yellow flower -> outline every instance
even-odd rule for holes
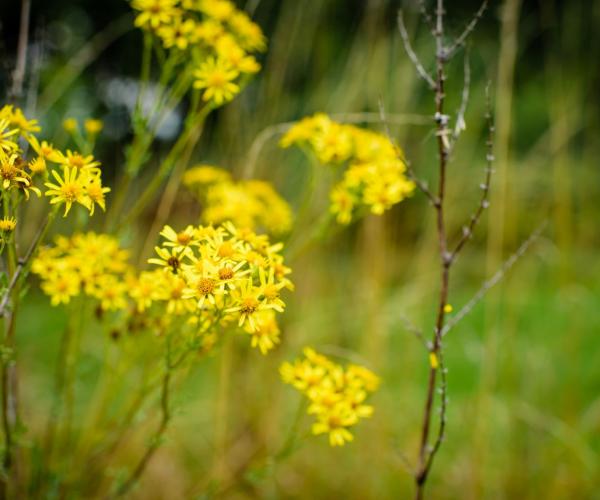
[[[249,51],[264,51],[266,48],[266,39],[260,27],[252,21],[245,12],[237,11],[229,18],[228,22],[232,30],[238,39],[243,49]]]
[[[66,217],[71,208],[74,203],[78,203],[85,207],[89,210],[93,210],[93,205],[91,205],[89,197],[86,194],[86,190],[82,175],[81,177],[77,168],[71,168],[64,166],[63,173],[64,178],[61,178],[55,170],[51,172],[56,181],[56,184],[48,182],[44,185],[49,188],[45,193],[46,196],[51,196],[50,204],[65,204],[65,211],[64,216]]]
[[[324,433],[329,433],[329,442],[331,446],[342,446],[347,442],[353,441],[353,435],[348,431],[347,427],[354,425],[357,421],[355,414],[348,408],[343,405],[337,405],[332,412],[318,416],[318,421],[312,425],[312,432],[316,435]]]
[[[66,156],[60,152],[54,156],[54,161],[59,164],[81,170],[88,170],[97,173],[101,172],[99,168],[100,162],[95,160],[92,155],[83,156],[79,153],[67,149]]]
[[[280,372],[283,381],[301,391],[310,403],[307,411],[309,415],[314,415],[316,419],[312,427],[312,432],[316,435],[325,433],[329,435],[329,442],[331,446],[340,446],[354,439],[349,429],[358,423],[362,419],[371,417],[373,413],[373,407],[364,403],[370,393],[376,390],[379,380],[371,371],[366,368],[356,365],[349,365],[345,368],[333,362],[326,357],[307,347],[303,351],[306,358],[297,360],[293,364],[287,362],[281,365]]]
[[[221,22],[227,20],[236,10],[235,5],[228,0],[198,0],[198,9],[205,14]]]
[[[141,12],[136,17],[134,24],[137,27],[156,29],[163,24],[168,24],[181,13],[176,7],[178,0],[133,0],[131,4],[132,8]]]
[[[186,170],[183,177],[183,182],[186,187],[204,187],[213,184],[229,181],[231,177],[228,171],[221,168],[209,165],[197,165]]]
[[[41,158],[46,159],[52,162],[57,163],[61,157],[61,153],[52,146],[52,145],[45,141],[40,142],[34,135],[29,135],[27,139],[34,150]]]
[[[183,258],[187,255],[188,251],[187,248],[182,251],[177,251],[174,249],[167,249],[159,247],[155,247],[155,250],[159,257],[160,258],[152,258],[148,259],[148,263],[158,265],[165,268],[165,270],[171,270],[174,274],[178,273],[182,265]]]
[[[0,149],[0,176],[2,180],[2,188],[6,190],[12,187],[18,187],[19,183],[29,185],[29,180],[26,172],[17,166],[17,162],[23,162],[17,154],[7,154]]]
[[[28,165],[28,166],[30,170],[33,175],[38,174],[40,174],[46,172],[47,168],[46,162],[44,158],[45,157],[39,156],[30,161]]]
[[[275,318],[275,313],[271,310],[264,310],[256,317],[256,327],[253,331],[247,324],[245,331],[251,335],[251,346],[259,349],[262,354],[265,355],[277,345],[280,343],[280,330]]]
[[[76,119],[71,117],[66,119],[63,122],[63,126],[64,130],[70,133],[76,131],[78,127],[78,123]]]
[[[177,232],[170,226],[166,224],[160,234],[160,235],[167,240],[164,244],[165,246],[172,247],[175,252],[182,252],[189,247],[197,244],[197,237],[195,229],[191,225],[186,227],[183,231]]]
[[[13,217],[4,217],[0,219],[0,232],[4,233],[8,233],[13,232],[15,228],[17,223],[16,219]]]
[[[51,297],[51,304],[55,306],[62,303],[66,304],[69,303],[71,298],[78,295],[80,291],[80,280],[75,274],[69,273],[53,273],[46,277],[41,286],[44,292]]]
[[[97,119],[86,119],[84,122],[84,127],[88,134],[92,135],[96,135],[102,131],[103,127],[103,123],[101,120]]]
[[[187,49],[190,44],[195,42],[197,38],[196,28],[196,24],[191,18],[184,21],[180,18],[175,18],[170,24],[164,25],[158,28],[157,33],[162,40],[165,48],[175,47],[182,51]]]
[[[0,150],[6,153],[14,151],[18,149],[18,145],[12,137],[16,134],[18,134],[18,129],[13,129],[9,128],[10,123],[7,118],[0,118]]]
[[[20,108],[15,108],[13,109],[9,120],[11,125],[15,127],[23,134],[31,133],[35,132],[39,132],[42,128],[38,125],[38,121],[34,119],[30,120],[27,119]]]
[[[106,210],[105,203],[105,194],[111,191],[109,187],[103,187],[99,177],[95,176],[87,183],[86,188],[86,194],[90,201],[89,207],[90,215],[94,215],[94,209],[95,205],[99,205],[103,212]]]
[[[232,100],[234,96],[240,92],[240,87],[233,82],[239,76],[239,72],[233,68],[227,61],[219,58],[209,57],[194,73],[195,80],[193,88],[204,89],[203,98],[206,101],[211,101],[218,106],[228,101]]]
[[[215,44],[215,48],[218,56],[229,63],[233,69],[238,71],[241,73],[247,73],[249,74],[256,73],[260,70],[260,66],[254,57],[246,53],[237,43],[233,37],[229,36],[221,36]]]

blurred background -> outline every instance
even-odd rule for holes
[[[456,235],[476,205],[485,165],[485,85],[490,82],[496,126],[491,205],[473,239],[452,271],[450,300],[456,312],[543,221],[549,222],[541,236],[500,283],[448,336],[445,344],[450,396],[447,437],[437,457],[428,488],[430,498],[449,499],[600,499],[600,362],[599,157],[600,19],[600,1],[493,1],[468,44],[472,80],[466,127],[449,168],[449,226]],[[402,454],[415,463],[428,368],[427,353],[407,328],[407,319],[428,334],[433,326],[439,271],[433,211],[418,193],[381,217],[368,217],[311,248],[292,263],[297,290],[287,297],[282,346],[265,358],[241,341],[200,364],[178,397],[175,423],[135,494],[140,498],[204,498],[216,463],[229,474],[241,474],[237,486],[221,496],[229,498],[411,498],[412,478],[404,469]],[[246,175],[251,157],[255,177],[271,181],[293,206],[298,206],[309,165],[299,152],[278,149],[278,135],[269,133],[257,149],[256,138],[267,127],[322,111],[344,118],[359,113],[377,113],[380,98],[392,120],[392,131],[420,177],[435,182],[436,154],[433,124],[421,117],[433,115],[433,98],[406,56],[396,26],[396,11],[403,6],[413,44],[427,68],[434,64],[433,45],[416,3],[379,0],[249,0],[245,6],[270,39],[260,74],[234,102],[212,115],[193,160],[223,166],[239,177]],[[95,153],[107,172],[118,172],[130,134],[131,87],[139,73],[142,36],[131,27],[132,15],[126,1],[32,0],[31,74],[26,87],[26,109],[60,140],[61,121],[67,116],[100,118],[106,123]],[[264,450],[275,449],[291,423],[299,395],[278,381],[277,366],[309,344],[329,355],[361,361],[382,376],[382,387],[374,397],[375,417],[357,427],[356,441],[342,449],[330,448],[323,437],[313,437],[277,470],[248,465]],[[51,307],[34,284],[19,333],[25,413],[34,423],[44,415],[59,335],[66,320],[64,310]],[[0,92],[5,95],[16,52],[20,2],[13,0],[0,4]],[[447,33],[458,35],[479,6],[477,1],[448,1]],[[168,221],[176,227],[198,222],[199,207],[183,188]],[[448,68],[448,111],[457,111],[463,86],[463,51]],[[164,123],[154,153],[157,159],[177,135],[186,104]],[[83,356],[78,393],[93,388],[96,362],[92,344]],[[126,238],[139,254],[153,216],[152,207]],[[135,441],[123,450],[115,472],[137,452]],[[325,206],[326,192],[315,203],[315,214]],[[365,126],[383,130],[376,117]],[[218,376],[230,368],[231,377]]]

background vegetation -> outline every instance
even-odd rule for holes
[[[600,498],[600,340],[600,262],[597,257],[600,183],[598,178],[599,134],[600,38],[592,36],[600,23],[600,2],[494,1],[470,43],[472,83],[466,130],[450,169],[448,198],[456,229],[475,205],[485,160],[484,85],[491,80],[496,120],[496,167],[490,207],[474,241],[453,271],[452,304],[460,308],[542,220],[550,221],[541,239],[446,341],[450,399],[448,433],[428,486],[431,498],[556,498]],[[141,498],[196,498],[205,492],[212,476],[240,474],[262,449],[276,449],[290,424],[299,396],[278,381],[277,366],[309,343],[327,353],[358,359],[381,375],[384,384],[374,398],[376,416],[358,428],[356,442],[341,449],[329,448],[324,439],[312,438],[277,469],[254,463],[227,495],[232,498],[409,498],[413,479],[404,472],[399,450],[414,460],[428,366],[424,349],[406,329],[405,317],[430,332],[438,281],[434,220],[425,198],[417,195],[380,217],[369,217],[305,252],[294,264],[296,288],[283,320],[283,345],[267,358],[239,343],[226,345],[222,354],[200,364],[177,404],[176,422],[134,494]],[[264,128],[320,111],[338,115],[377,111],[380,97],[390,115],[432,115],[433,102],[403,51],[395,22],[399,2],[380,0],[248,0],[248,6],[270,41],[260,74],[236,101],[212,116],[194,159],[227,167],[240,178],[247,174],[253,142]],[[125,1],[33,0],[32,22],[38,71],[28,93],[29,113],[57,131],[65,116],[102,118],[106,125],[95,153],[109,172],[119,169],[130,128],[120,86],[138,74],[141,34],[131,28],[130,9]],[[50,403],[53,364],[67,313],[51,307],[33,284],[18,334],[26,422],[41,426]],[[275,135],[266,141],[255,159],[255,177],[271,180],[296,207],[309,169],[302,155],[278,149]],[[393,125],[393,131],[420,177],[432,178],[436,161],[432,124]],[[6,86],[16,46],[19,2],[2,2],[2,86]],[[409,28],[424,62],[433,64],[431,41],[414,4],[405,2]],[[84,397],[95,388],[99,349],[88,348],[82,359],[76,392]],[[198,222],[199,207],[183,190],[171,210],[172,226]],[[458,33],[477,6],[476,1],[449,2],[448,28]],[[449,109],[458,108],[462,86],[462,64],[458,58],[449,74]],[[153,215],[152,209],[127,238],[144,260],[144,243]],[[115,475],[136,451],[135,441],[124,448],[113,466]],[[165,145],[177,131],[177,112],[171,128],[164,131]],[[92,38],[101,31],[107,39]]]

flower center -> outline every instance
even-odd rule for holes
[[[201,278],[198,282],[197,287],[198,291],[203,295],[207,295],[212,293],[214,290],[216,283],[214,279],[208,278]]]
[[[256,298],[252,297],[246,297],[242,302],[241,309],[240,309],[243,314],[251,314],[255,312],[259,305],[259,303]]]

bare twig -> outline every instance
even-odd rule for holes
[[[427,393],[422,423],[418,471],[414,478],[416,487],[415,499],[419,500],[423,498],[425,484],[435,456],[439,448],[445,427],[446,409],[445,401],[441,408],[441,425],[436,442],[430,450],[428,445],[437,375],[440,368],[439,364],[443,357],[441,334],[445,319],[449,285],[449,276],[452,260],[448,251],[448,245],[445,221],[446,172],[450,145],[448,139],[450,132],[448,128],[448,117],[444,113],[445,91],[445,75],[444,68],[446,60],[443,41],[444,35],[444,9],[443,0],[437,0],[435,37],[436,47],[435,119],[437,127],[436,133],[438,146],[439,176],[437,199],[434,205],[436,212],[436,221],[441,269],[439,298],[434,332],[430,350],[430,366]],[[444,372],[443,389],[445,399],[445,389],[446,383]]]
[[[460,106],[457,115],[455,126],[453,130],[453,145],[457,141],[459,136],[462,131],[466,130],[466,125],[465,116],[469,98],[470,86],[470,77],[471,77],[468,51],[466,51],[464,59],[464,80]]]
[[[439,449],[445,437],[446,424],[447,420],[447,406],[448,402],[447,391],[447,370],[444,361],[443,351],[441,348],[438,353],[437,360],[439,364],[440,378],[440,386],[439,390],[440,396],[440,412],[438,432],[436,439],[428,456],[426,466],[427,470],[431,467],[431,463],[435,455]]]
[[[472,237],[474,229],[480,220],[482,214],[489,205],[489,194],[492,175],[494,158],[493,149],[494,127],[491,109],[491,105],[488,86],[486,89],[486,99],[487,105],[486,116],[488,128],[486,163],[486,169],[484,182],[480,186],[482,191],[480,201],[475,211],[471,216],[468,224],[463,227],[462,234],[459,240],[451,254],[451,260],[454,261],[467,242]]]
[[[10,93],[13,100],[19,99],[23,92],[23,86],[25,75],[27,60],[27,53],[29,34],[30,15],[31,5],[31,0],[22,0],[19,34],[16,65],[12,77],[12,84]]]
[[[445,50],[445,56],[447,60],[451,58],[458,49],[464,45],[467,39],[473,31],[478,23],[481,19],[486,9],[488,4],[488,0],[484,0],[472,19],[467,25],[464,30],[454,42],[452,45]]]
[[[498,270],[489,280],[485,281],[481,287],[469,301],[459,311],[459,312],[450,319],[442,330],[442,338],[472,311],[475,306],[481,301],[490,289],[503,279],[506,274],[527,251],[530,247],[540,236],[547,225],[547,221],[544,221],[541,225],[536,228],[531,234],[520,246],[502,265]]]
[[[430,347],[423,334],[422,330],[411,321],[404,313],[400,313],[399,318],[402,322],[406,331],[413,334],[428,350]]]
[[[411,46],[407,30],[404,21],[402,10],[398,10],[398,26],[405,50],[408,56],[415,67],[418,73],[427,83],[432,90],[436,88],[436,83],[425,69]]]

